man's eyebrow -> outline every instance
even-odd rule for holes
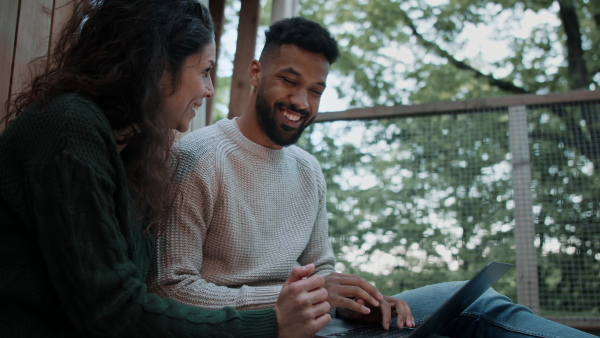
[[[300,77],[302,77],[302,75],[295,70],[294,69],[293,67],[290,67],[280,70],[281,73],[287,73]],[[326,86],[325,82],[318,82],[317,85],[324,87],[326,87]]]
[[[289,67],[281,70],[279,71],[285,73],[289,73],[296,76],[301,77],[303,76],[295,70],[294,69],[293,67]]]

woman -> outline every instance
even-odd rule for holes
[[[204,97],[212,97],[214,90],[208,73],[216,61],[213,26],[208,10],[195,0],[82,0],[65,26],[45,71],[34,78],[29,87],[16,97],[6,121],[15,118],[0,136],[0,291],[0,335],[4,337],[85,336],[119,337],[150,336],[310,336],[327,323],[329,306],[321,277],[302,278],[312,273],[313,266],[295,268],[283,289],[275,309],[240,312],[230,308],[212,311],[185,306],[147,293],[144,281],[152,253],[154,233],[160,235],[159,223],[178,194],[165,195],[164,191],[177,191],[169,166],[174,159],[170,149],[174,137],[170,129],[185,131]]]

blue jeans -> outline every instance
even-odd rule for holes
[[[570,338],[584,337],[595,338],[597,337],[546,319],[536,315],[527,307],[513,303],[509,298],[498,293],[490,288],[478,299],[471,305],[441,333],[442,336],[455,337],[471,337],[476,338],[491,337],[495,338],[500,337],[512,338],[521,337]],[[466,282],[448,282],[428,286],[404,292],[394,296],[407,302],[415,319],[415,323],[419,324],[424,321],[455,292]]]

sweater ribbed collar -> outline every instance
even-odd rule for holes
[[[274,149],[260,145],[245,137],[241,132],[234,118],[230,120],[226,119],[220,120],[215,124],[241,148],[255,155],[262,159],[275,162],[283,161],[287,154],[289,147],[295,147],[292,145],[278,149]]]

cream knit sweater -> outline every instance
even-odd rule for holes
[[[223,120],[188,135],[176,146],[182,157],[179,172],[184,197],[177,200],[165,234],[159,239],[153,265],[148,278],[150,291],[186,304],[211,309],[219,309],[225,306],[232,306],[238,309],[254,309],[274,306],[282,286],[294,266],[316,263],[316,274],[324,276],[334,271],[335,260],[327,232],[326,187],[317,159],[294,145],[277,150],[264,147],[251,141],[241,134],[234,120]]]

